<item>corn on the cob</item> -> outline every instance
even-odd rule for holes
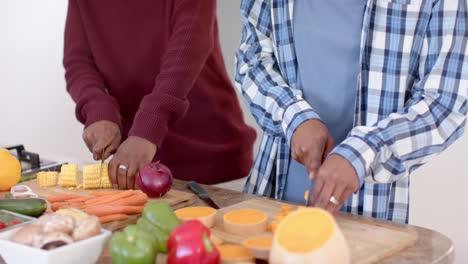
[[[78,165],[76,164],[64,164],[63,166],[62,164],[59,180],[59,185],[63,187],[75,187],[78,183]]]
[[[106,163],[104,164],[103,165],[103,170],[102,175],[101,188],[112,188],[112,186],[109,178],[108,171],[108,164]]]
[[[48,172],[41,172],[37,173],[37,180],[40,187],[52,187],[56,185],[57,185],[57,180],[58,172],[54,171],[50,171]]]
[[[111,188],[111,186],[108,175],[108,164],[104,163],[101,168],[101,164],[99,164],[87,165],[83,167],[83,180],[82,184],[84,189],[110,188]]]

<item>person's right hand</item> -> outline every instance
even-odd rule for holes
[[[335,144],[326,127],[320,120],[314,119],[306,121],[299,126],[292,135],[291,146],[292,157],[298,162],[305,166],[311,178],[314,178],[317,171],[326,157],[333,148]]]
[[[91,153],[92,153],[95,160],[106,159],[116,151],[120,144],[122,139],[120,130],[118,125],[110,121],[103,120],[93,123],[86,128],[83,133],[83,139]]]

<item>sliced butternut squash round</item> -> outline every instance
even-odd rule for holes
[[[234,210],[227,213],[223,216],[223,222],[225,231],[233,234],[240,235],[252,235],[259,234],[266,231],[268,215],[260,210],[250,209],[242,209],[238,210]]]
[[[185,221],[194,219],[198,220],[203,223],[206,227],[211,228],[215,225],[215,218],[217,210],[211,207],[203,206],[197,206],[195,207],[187,207],[179,209],[175,211],[175,214],[181,221]]]
[[[252,237],[247,239],[243,241],[243,246],[246,247],[255,258],[264,260],[268,260],[269,255],[272,244],[273,236],[271,235],[259,235],[261,236]]]
[[[245,263],[252,263],[254,262],[254,258],[252,254],[244,247],[240,245],[229,244],[225,244],[217,247],[220,253],[221,258],[221,262],[222,264]]]
[[[343,264],[350,263],[350,252],[346,241],[341,231],[337,225],[332,215],[323,209],[315,208],[306,208],[294,212],[285,217],[279,224],[275,232],[269,258],[269,264],[310,263],[337,264]]]

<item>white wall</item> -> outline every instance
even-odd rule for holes
[[[81,162],[92,161],[81,139],[82,126],[75,120],[73,103],[66,92],[61,63],[63,46],[62,42],[66,5],[66,1],[62,0],[23,1],[3,0],[0,5],[0,145],[22,143],[29,149],[37,151],[46,157],[61,160]],[[411,223],[438,230],[452,238],[457,248],[457,263],[468,263],[468,201],[467,190],[468,182],[467,163],[468,137],[467,135],[434,161],[417,171],[412,179],[411,208]],[[238,14],[239,0],[219,0],[219,8],[218,12],[221,31],[221,39],[229,72],[232,78],[233,66],[233,54],[239,42],[241,25]],[[255,127],[253,119],[246,109],[246,120]]]

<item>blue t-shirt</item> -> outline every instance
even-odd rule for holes
[[[305,99],[318,113],[337,144],[344,140],[352,128],[355,109],[357,78],[359,71],[360,40],[365,0],[295,0],[293,27],[293,34],[298,65],[298,87],[302,89]],[[291,159],[289,167],[284,199],[297,203],[304,203],[303,195],[309,184],[309,178],[305,166]]]

